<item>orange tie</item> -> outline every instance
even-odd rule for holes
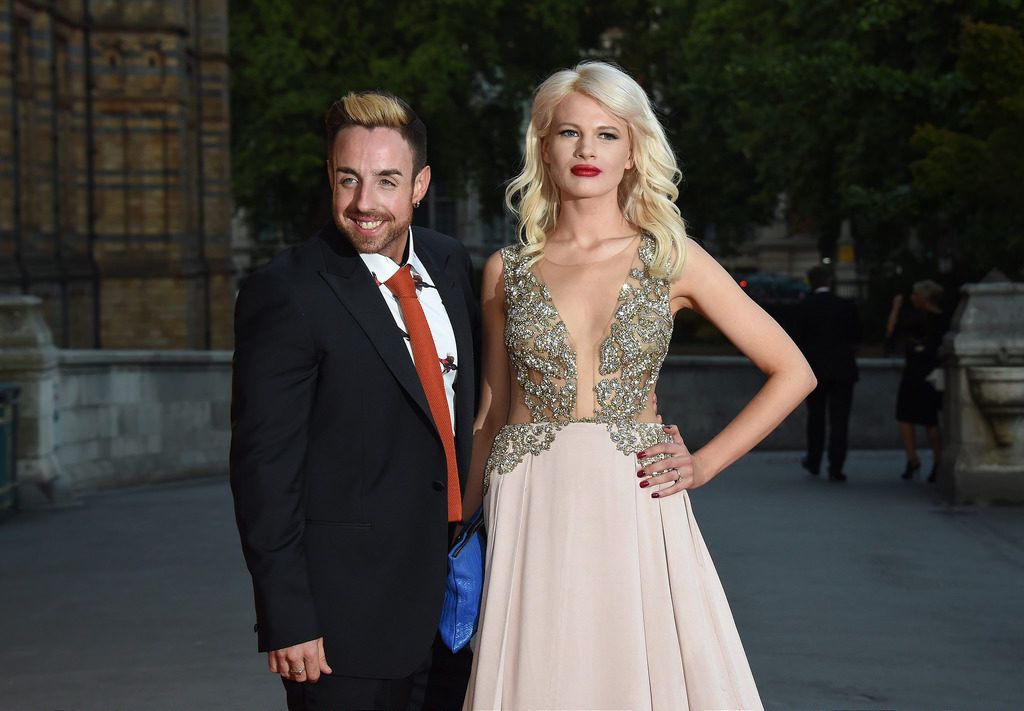
[[[453,431],[447,398],[436,348],[427,320],[418,298],[410,266],[406,265],[385,282],[386,286],[398,299],[409,335],[416,370],[428,402],[429,408],[443,445],[447,466],[448,522],[462,522],[461,495]]]

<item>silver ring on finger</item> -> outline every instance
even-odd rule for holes
[[[293,675],[301,675],[305,673],[305,668],[300,668],[302,669],[293,670],[289,670],[288,674]]]

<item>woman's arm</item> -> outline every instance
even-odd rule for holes
[[[681,277],[672,284],[672,309],[689,307],[706,317],[768,377],[767,381],[742,411],[717,435],[692,456],[693,475],[680,482],[680,487],[693,488],[704,484],[753,448],[783,421],[815,387],[816,380],[804,356],[782,328],[762,309],[749,298],[727,272],[704,250],[692,240],[688,243],[686,260]]]
[[[886,336],[889,337],[893,335],[898,324],[900,311],[902,307],[903,297],[901,294],[897,294],[893,299],[892,306],[887,321],[886,332]]]
[[[479,409],[474,425],[474,434],[470,472],[463,500],[463,510],[467,520],[482,504],[484,470],[496,433],[508,420],[510,391],[508,361],[504,344],[505,310],[503,275],[503,262],[500,252],[494,252],[484,266],[481,290],[481,302],[483,337],[482,344],[482,360]]]

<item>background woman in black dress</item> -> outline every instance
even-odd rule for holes
[[[944,288],[930,279],[915,283],[907,304],[900,294],[895,297],[887,326],[887,337],[903,343],[905,348],[905,361],[897,397],[896,414],[907,460],[902,478],[911,480],[922,465],[916,453],[915,425],[924,425],[932,453],[932,469],[927,481],[934,482],[938,463],[941,458],[942,440],[938,422],[938,414],[942,404],[942,396],[926,378],[938,365],[938,351],[945,328],[945,320],[938,304]]]

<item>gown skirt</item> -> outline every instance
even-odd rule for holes
[[[655,487],[639,488],[637,457],[618,451],[604,424],[576,422],[559,429],[549,450],[526,456],[510,473],[492,475],[484,506],[488,536],[482,611],[465,709],[612,709],[681,711],[687,709],[761,709],[762,706],[726,597],[696,522],[686,491],[660,500],[649,496]]]

